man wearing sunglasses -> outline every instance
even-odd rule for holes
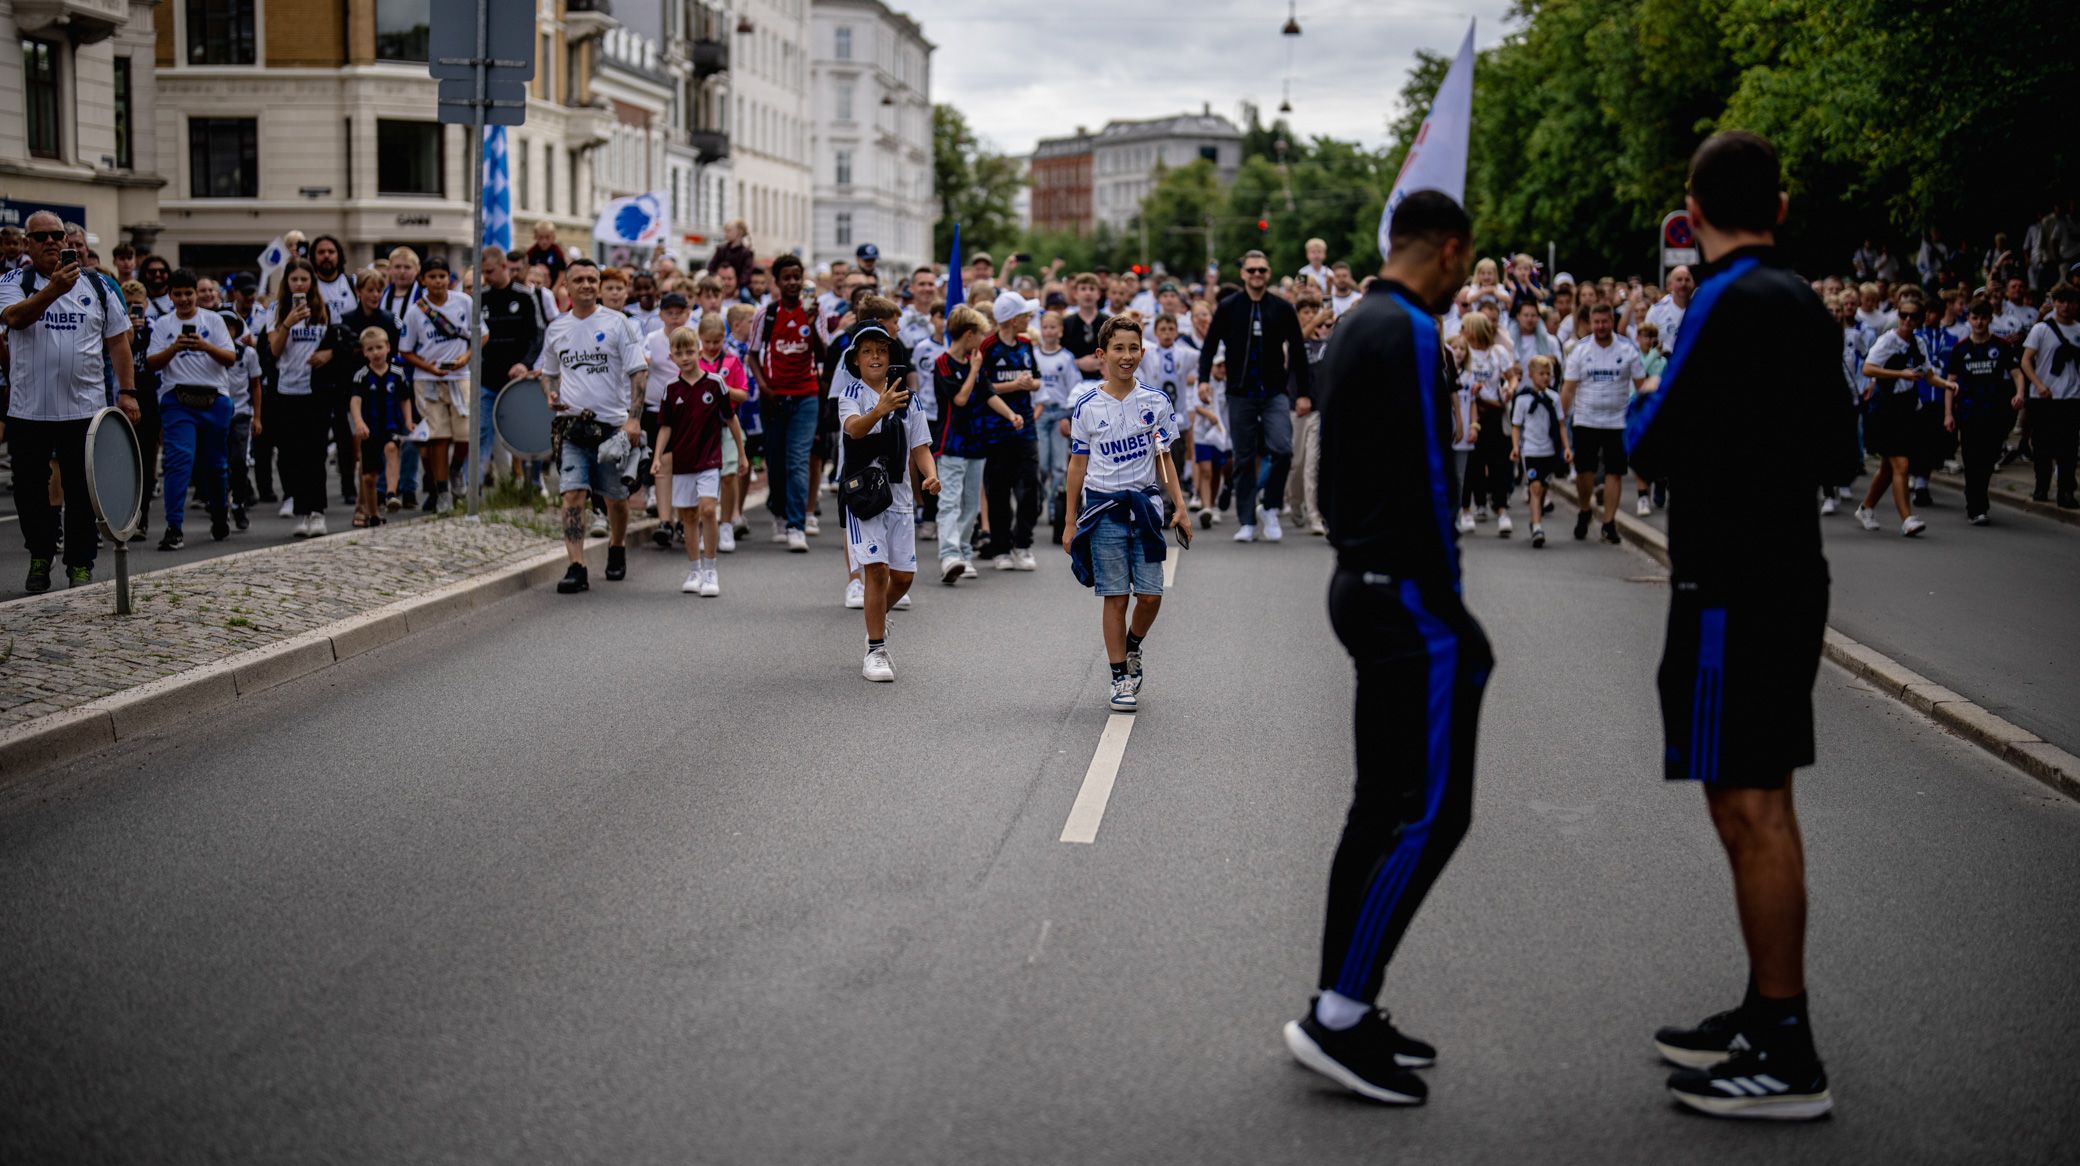
[[[47,500],[49,465],[56,460],[64,488],[65,564],[71,586],[91,582],[98,542],[85,474],[85,438],[91,418],[107,404],[103,369],[112,365],[122,410],[134,422],[139,416],[133,392],[130,329],[122,298],[96,295],[78,258],[61,263],[67,232],[58,216],[38,211],[25,224],[31,265],[0,276],[0,321],[4,321],[12,361],[7,433],[16,479],[16,498],[22,534],[31,562],[25,589],[37,593],[50,588],[52,562],[57,550],[59,515]]]
[[[1216,308],[1199,361],[1200,382],[1209,380],[1217,351],[1224,350],[1229,374],[1226,399],[1235,470],[1235,497],[1239,524],[1234,541],[1251,542],[1258,536],[1258,476],[1254,461],[1260,453],[1270,456],[1270,477],[1263,496],[1262,531],[1265,541],[1276,542],[1283,538],[1278,519],[1291,460],[1292,419],[1295,408],[1304,416],[1312,409],[1312,380],[1298,314],[1288,301],[1267,293],[1272,268],[1264,252],[1251,250],[1242,257],[1243,294],[1232,295]],[[1299,399],[1295,407],[1288,393],[1288,376]]]

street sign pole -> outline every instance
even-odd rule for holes
[[[489,36],[490,0],[477,0],[477,42],[479,63],[473,71],[475,87],[471,136],[473,224],[467,262],[472,272],[471,364],[468,389],[470,414],[474,419],[469,447],[467,519],[480,522],[482,480],[480,465],[488,464],[481,437],[484,427],[476,413],[482,410],[483,342],[483,296],[486,290],[482,265],[485,192],[484,171],[485,109],[489,77],[483,63],[490,55]]]

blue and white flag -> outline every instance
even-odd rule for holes
[[[667,197],[662,191],[611,200],[600,213],[593,233],[596,241],[607,246],[625,246],[648,250],[661,244],[671,235]]]
[[[503,126],[490,126],[485,129],[482,165],[484,204],[483,234],[479,246],[495,246],[510,250],[513,244],[510,198],[509,162],[507,129]]]
[[[256,260],[259,269],[258,285],[262,295],[271,301],[275,294],[275,280],[291,256],[284,236],[277,236],[259,255]]]
[[[1463,204],[1468,159],[1474,61],[1474,26],[1471,21],[1463,43],[1441,84],[1387,198],[1378,229],[1378,242],[1383,261],[1390,253],[1389,228],[1394,211],[1408,194],[1423,190],[1438,190]]]
[[[945,302],[949,313],[955,308],[965,305],[962,269],[961,225],[956,222],[952,239],[945,294]]]

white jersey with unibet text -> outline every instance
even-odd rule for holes
[[[1626,411],[1636,384],[1646,376],[1639,350],[1629,341],[1613,336],[1608,345],[1599,344],[1592,336],[1579,342],[1567,356],[1564,378],[1577,384],[1571,417],[1577,426],[1623,430],[1626,426]]]
[[[98,297],[83,277],[73,289],[51,303],[39,320],[27,328],[6,331],[11,364],[7,415],[18,419],[44,421],[78,420],[91,417],[107,404],[104,374],[106,342],[130,328],[123,300],[118,296]],[[0,310],[29,298],[28,279],[40,292],[48,281],[25,266],[0,276]]]
[[[537,370],[545,375],[558,377],[557,396],[562,412],[592,411],[597,419],[616,424],[627,421],[631,402],[632,374],[647,369],[646,356],[624,316],[613,310],[597,305],[589,315],[580,317],[574,310],[549,324]]]
[[[401,349],[435,365],[466,358],[470,350],[469,335],[471,315],[471,299],[463,293],[449,291],[443,303],[436,305],[429,296],[422,297],[407,312],[403,320]],[[414,367],[413,376],[417,379],[459,380],[467,378],[467,364],[459,368],[436,375]]]
[[[1115,399],[1096,381],[1078,389],[1071,406],[1071,453],[1089,455],[1083,486],[1087,492],[1104,493],[1141,489],[1157,483],[1156,459],[1165,454],[1180,428],[1168,397],[1154,387],[1138,383],[1123,399]]]

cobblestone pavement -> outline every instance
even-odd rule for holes
[[[0,604],[0,730],[292,636],[495,569],[557,546],[550,530],[532,515],[497,514],[481,524],[454,518],[382,527],[209,560],[132,577],[133,616],[116,618],[112,580]]]

